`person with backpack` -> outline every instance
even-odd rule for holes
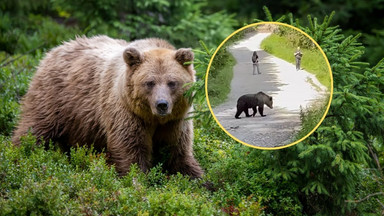
[[[256,51],[254,51],[252,56],[253,68],[253,75],[256,75],[256,70],[257,68],[257,73],[260,74],[261,74],[260,69],[259,71],[258,56]]]

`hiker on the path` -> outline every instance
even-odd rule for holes
[[[300,50],[300,47],[298,47],[296,52],[294,54],[296,61],[296,69],[297,71],[300,70],[301,63],[301,59],[303,55]]]
[[[256,51],[254,51],[252,56],[253,68],[253,74],[254,76],[257,68],[258,75],[259,74],[261,74],[259,69],[258,56]]]

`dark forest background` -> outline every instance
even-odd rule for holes
[[[315,17],[323,17],[330,14],[333,11],[337,12],[333,18],[333,22],[338,25],[343,29],[345,34],[352,34],[363,33],[362,41],[366,48],[366,54],[363,59],[373,64],[379,61],[384,54],[384,0],[370,0],[366,1],[352,0],[298,0],[294,1],[288,0],[273,1],[267,0],[211,0],[208,4],[205,10],[212,12],[220,10],[225,10],[230,14],[234,13],[236,20],[238,20],[240,25],[245,23],[249,24],[254,22],[254,18],[263,17],[264,13],[262,6],[267,6],[273,13],[276,17],[289,13],[293,13],[295,17],[305,21],[307,16],[311,15]]]

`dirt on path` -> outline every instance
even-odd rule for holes
[[[320,84],[315,76],[304,70],[296,71],[295,65],[273,56],[269,54],[260,48],[261,41],[270,35],[270,33],[259,33],[250,35],[229,48],[231,53],[237,61],[234,67],[234,77],[231,83],[231,90],[226,101],[222,104],[213,108],[214,115],[220,123],[224,129],[239,140],[254,146],[263,147],[277,147],[286,145],[292,143],[296,132],[301,129],[300,114],[300,107],[306,108],[316,101],[323,100],[328,93],[327,88]],[[274,108],[270,109],[264,105],[264,114],[267,116],[262,118],[258,112],[255,117],[246,118],[244,113],[241,114],[242,119],[235,119],[237,99],[244,94],[254,94],[261,91],[273,97]],[[261,74],[252,75],[253,66],[251,60],[252,52],[256,50],[259,57],[259,66]]]

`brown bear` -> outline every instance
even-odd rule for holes
[[[259,92],[256,94],[247,94],[240,97],[237,102],[237,111],[235,115],[236,120],[237,119],[242,119],[239,117],[242,112],[245,112],[247,118],[248,117],[255,116],[257,112],[256,107],[258,107],[259,112],[262,117],[263,117],[267,116],[263,114],[264,106],[265,103],[269,108],[273,109],[273,101],[271,96],[269,96],[263,92]],[[253,110],[253,114],[249,115],[248,109],[250,108],[254,109]]]
[[[30,132],[38,138],[46,143],[52,140],[66,150],[73,146],[80,145],[94,145],[95,149],[100,150],[105,149],[109,156],[108,162],[115,165],[117,171],[122,175],[127,173],[131,164],[136,163],[145,172],[150,168],[162,152],[167,151],[167,159],[163,163],[164,168],[173,173],[179,172],[194,177],[200,177],[203,172],[193,155],[193,129],[192,120],[187,120],[188,114],[191,109],[191,102],[183,94],[188,88],[186,84],[195,82],[195,72],[191,63],[194,57],[191,49],[182,48],[177,50],[166,41],[153,38],[134,41],[130,43],[105,36],[96,36],[91,38],[80,37],[68,42],[48,52],[40,64],[30,84],[29,89],[22,101],[21,119],[13,136],[13,141],[17,146],[20,142],[20,137]]]

